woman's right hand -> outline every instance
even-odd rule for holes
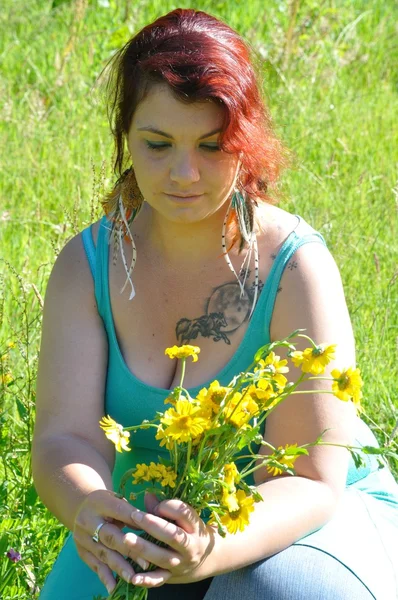
[[[75,518],[73,536],[80,558],[94,571],[110,593],[114,588],[116,584],[113,574],[115,572],[126,581],[130,582],[135,573],[132,567],[124,557],[130,557],[140,565],[145,571],[150,564],[138,555],[139,549],[139,538],[133,533],[123,533],[122,528],[126,527],[137,528],[131,517],[133,507],[124,499],[120,499],[114,492],[107,490],[95,490],[86,497],[80,506]],[[99,532],[99,542],[94,541],[93,535],[97,527],[105,521]]]

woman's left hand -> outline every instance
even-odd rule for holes
[[[162,547],[136,536],[137,555],[158,567],[152,571],[136,574],[131,583],[149,588],[161,586],[165,583],[190,583],[212,576],[211,568],[204,565],[213,550],[216,533],[215,529],[205,524],[198,514],[192,507],[178,499],[165,500],[160,502],[155,496],[147,494],[146,499],[147,512],[134,509],[132,515],[133,519],[137,524],[137,529],[141,529],[168,546],[168,548]],[[128,536],[135,535],[129,532]]]

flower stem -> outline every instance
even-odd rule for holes
[[[317,344],[308,336],[304,334],[299,334],[301,333],[297,334],[297,337],[300,337],[306,339],[311,343],[314,348],[317,348]]]
[[[290,392],[289,396],[290,395],[305,394],[314,393],[326,393],[334,395],[332,391],[330,390],[303,390],[301,391],[296,391]]]
[[[177,494],[183,482],[186,475],[191,456],[192,442],[193,441],[189,440],[185,467],[184,466],[184,471],[181,477],[178,485],[173,495],[174,497],[178,497]]]
[[[186,363],[187,358],[182,358],[181,361],[182,361],[181,368],[181,373],[180,386],[178,387],[182,388],[185,375]],[[180,394],[181,396],[181,392],[180,390]]]

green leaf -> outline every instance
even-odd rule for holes
[[[64,4],[68,3],[71,4],[71,0],[53,0],[52,3],[51,7],[52,9],[56,8],[61,5]]]
[[[364,454],[373,455],[383,454],[384,450],[383,448],[371,446],[362,446],[362,448],[361,449]]]
[[[267,344],[259,348],[255,354],[254,359],[255,362],[259,362],[264,356],[268,355],[270,346],[270,344]]]
[[[32,484],[31,484],[28,489],[25,496],[26,500],[26,505],[29,506],[34,506],[38,497],[38,495],[34,485]]]
[[[353,459],[355,466],[358,469],[365,466],[365,464],[363,458],[356,452],[352,450],[349,450]]]
[[[295,337],[300,333],[302,333],[306,331],[306,329],[296,329],[296,330],[291,333],[291,334],[287,336],[286,340],[289,340]]]
[[[9,539],[7,534],[4,534],[0,536],[0,556],[2,556],[8,549]]]
[[[256,426],[251,429],[241,432],[241,435],[237,444],[237,450],[241,450],[246,446],[255,441],[258,440],[259,432],[259,426]]]
[[[23,420],[27,413],[27,410],[23,403],[18,399],[16,401],[18,413],[21,420]]]
[[[286,451],[284,449],[280,451],[279,455],[282,456],[287,454],[288,456],[295,455],[308,455],[309,453],[307,449],[302,447],[298,447],[290,446],[289,447]]]
[[[127,482],[129,478],[131,478],[134,471],[135,471],[135,467],[131,469],[127,470],[122,477],[120,483],[119,488],[119,492],[124,495],[125,487]]]

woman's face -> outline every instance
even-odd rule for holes
[[[223,108],[214,102],[184,104],[173,96],[167,85],[158,84],[153,87],[146,98],[139,104],[135,112],[128,135],[128,144],[138,184],[147,203],[163,217],[174,222],[189,223],[197,222],[207,218],[216,213],[231,195],[239,166],[239,157],[219,150],[218,139],[224,116]]]

